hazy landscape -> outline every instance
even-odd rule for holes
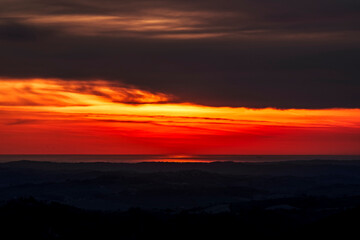
[[[52,221],[59,216],[50,212],[62,211],[60,218],[83,218],[82,228],[70,230],[78,223],[72,221],[51,226],[52,234],[48,233],[48,228],[39,223],[35,228],[36,234],[45,234],[47,238],[56,239],[55,235],[62,239],[66,239],[94,231],[98,234],[105,229],[114,235],[114,231],[119,228],[127,239],[132,239],[132,234],[139,238],[160,227],[154,223],[172,226],[174,232],[186,227],[183,234],[193,232],[201,235],[201,229],[206,228],[206,236],[214,231],[218,234],[235,233],[238,228],[244,227],[243,234],[268,235],[283,237],[285,233],[299,231],[299,234],[340,214],[352,214],[360,205],[360,160],[313,160],[245,163],[239,162],[184,163],[164,162],[115,163],[97,162],[68,163],[33,161],[19,161],[0,163],[0,215],[3,220],[16,212],[14,221],[44,221],[40,215],[44,214]],[[28,215],[28,211],[36,211],[40,214]],[[213,224],[217,225],[216,231],[208,228]],[[96,230],[91,228],[98,224],[102,227]],[[135,220],[135,225],[128,223]],[[112,223],[107,225],[103,221]]]

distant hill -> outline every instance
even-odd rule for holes
[[[305,196],[326,197],[335,198],[360,195],[360,161],[337,161],[316,160],[312,161],[299,161],[256,163],[215,162],[211,163],[158,163],[152,162],[130,164],[126,163],[67,163],[24,161],[0,163],[0,201],[7,201],[14,198],[23,197],[35,197],[40,200],[55,201],[83,208],[103,210],[124,210],[134,207],[140,207],[146,209],[187,209],[258,200]]]

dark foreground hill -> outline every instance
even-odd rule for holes
[[[328,215],[314,216],[317,214],[301,209],[267,209],[256,207],[250,207],[241,212],[217,213],[219,214],[197,213],[185,211],[177,213],[169,211],[146,211],[139,209],[131,209],[121,212],[105,212],[84,210],[56,203],[44,203],[31,198],[10,201],[0,207],[0,214],[1,234],[9,239],[136,239],[248,239],[252,238],[301,239],[312,237],[329,238],[335,236],[345,240],[357,235],[357,221],[360,216],[360,208],[355,208],[344,210]]]

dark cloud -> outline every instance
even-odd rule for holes
[[[39,122],[39,120],[33,119],[17,119],[19,120],[15,120],[6,124],[7,125],[17,125],[30,124],[34,123]]]
[[[4,21],[0,21],[0,40],[15,41],[34,41],[43,38],[45,38],[54,34],[55,34],[53,30],[48,28],[44,27],[33,26],[28,24],[24,24],[18,21],[12,20],[2,20]]]
[[[169,93],[178,96],[179,101],[189,101],[205,105],[230,106],[299,108],[360,107],[360,89],[359,72],[360,52],[359,41],[360,5],[358,0],[312,0],[297,1],[265,0],[223,1],[218,0],[180,1],[142,0],[122,1],[56,0],[52,1],[38,0],[13,0],[0,2],[0,53],[0,76],[13,77],[41,77],[88,80],[93,79],[103,79],[120,82],[152,91]]]

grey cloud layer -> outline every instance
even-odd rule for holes
[[[149,90],[166,92],[178,96],[179,101],[189,101],[205,105],[261,107],[296,108],[360,107],[360,88],[359,73],[360,51],[359,43],[360,9],[359,1],[347,0],[282,1],[266,0],[223,1],[219,0],[181,1],[141,0],[132,1],[40,0],[2,0],[0,6],[0,75],[10,77],[54,77],[68,79],[103,79],[122,82]]]

